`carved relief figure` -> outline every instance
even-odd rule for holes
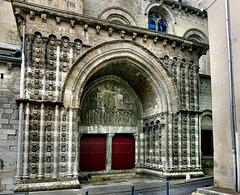
[[[106,81],[98,83],[91,87],[88,91],[83,100],[82,106],[82,110],[80,118],[81,118],[81,124],[88,125],[98,124],[101,125],[127,126],[132,126],[136,125],[136,107],[134,99],[129,91],[123,87],[118,83],[112,80],[106,80]]]

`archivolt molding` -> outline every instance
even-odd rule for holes
[[[190,37],[195,35],[199,37],[199,39],[200,37],[202,41],[201,43],[209,44],[208,43],[208,37],[204,34],[206,33],[204,33],[198,29],[193,28],[188,30],[184,33],[183,37],[187,39],[190,38]]]
[[[134,25],[135,26],[137,25],[136,22],[134,18],[128,11],[123,9],[119,7],[111,7],[107,8],[100,13],[98,17],[102,19],[106,19],[112,21],[109,19],[120,19],[121,21],[125,21],[126,24]]]
[[[171,79],[163,67],[163,62],[153,53],[146,48],[132,41],[123,40],[114,41],[106,42],[95,47],[89,50],[74,63],[67,76],[64,85],[61,97],[65,105],[73,105],[77,106],[80,102],[82,92],[87,81],[94,73],[107,63],[111,63],[115,61],[125,60],[137,66],[146,72],[153,80],[157,87],[158,95],[161,96],[162,110],[165,111],[176,112],[177,110],[178,95],[176,87],[173,84]]]
[[[212,111],[210,110],[205,110],[202,112],[203,113],[199,115],[200,119],[201,122],[203,118],[203,117],[208,116],[210,116],[212,119]]]

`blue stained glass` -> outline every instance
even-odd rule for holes
[[[148,24],[149,29],[155,30],[156,28],[156,24],[153,18],[151,17],[149,17]]]
[[[160,21],[158,24],[158,31],[166,33],[167,26],[166,25],[163,21]]]
[[[158,13],[154,13],[154,16],[157,20],[159,18],[159,14]]]

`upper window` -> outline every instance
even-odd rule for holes
[[[165,18],[160,14],[156,12],[154,12],[149,15],[148,24],[148,28],[152,30],[157,30],[157,31],[166,33],[167,31],[167,27]]]

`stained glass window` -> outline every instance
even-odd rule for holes
[[[154,12],[149,15],[148,24],[148,28],[152,30],[155,30],[166,33],[167,31],[167,27],[165,18],[160,14],[156,12]]]

